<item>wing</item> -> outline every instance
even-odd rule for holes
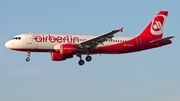
[[[104,34],[101,35],[88,40],[81,43],[79,45],[81,48],[86,49],[94,50],[99,44],[104,44],[102,43],[108,40],[113,38],[111,37],[114,37],[114,33],[115,34],[118,32],[123,32],[124,27],[123,27],[117,30],[113,30]]]

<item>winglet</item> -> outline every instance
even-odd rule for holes
[[[121,32],[123,32],[124,27],[123,27],[118,30]]]

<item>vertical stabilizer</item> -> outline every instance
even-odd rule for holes
[[[168,11],[160,11],[155,17],[144,30],[139,36],[138,34],[138,37],[145,38],[146,37],[151,40],[160,39],[162,38],[165,25],[166,19],[168,15]]]

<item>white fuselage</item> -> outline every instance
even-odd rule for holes
[[[8,41],[5,45],[7,48],[16,49],[29,49],[44,50],[48,50],[50,51],[55,49],[55,45],[60,44],[78,44],[84,41],[86,41],[95,37],[97,36],[93,35],[75,35],[59,34],[22,34],[15,36],[13,39]],[[98,47],[107,46],[115,44],[120,43],[133,39],[135,37],[132,37],[116,36],[111,39],[113,40],[108,40],[103,43],[104,44],[98,45]]]

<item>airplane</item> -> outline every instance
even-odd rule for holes
[[[168,11],[160,11],[154,18],[140,34],[136,36],[114,36],[115,34],[119,32],[123,32],[123,27],[119,29],[108,32],[98,36],[92,35],[85,35],[63,34],[42,34],[30,33],[20,34],[15,36],[10,40],[5,43],[5,47],[6,47],[12,50],[19,51],[27,52],[27,56],[26,61],[30,61],[30,53],[33,52],[46,52],[50,53],[51,59],[53,61],[61,61],[72,58],[76,55],[76,56],[80,58],[79,62],[78,63],[81,67],[86,62],[82,59],[82,55],[87,55],[85,59],[89,63],[92,59],[93,58],[89,55],[98,54],[119,54],[135,52],[141,51],[145,50],[159,47],[170,44],[172,43],[171,38],[174,38],[174,36],[171,36],[163,38],[164,29],[167,16],[168,16]]]

